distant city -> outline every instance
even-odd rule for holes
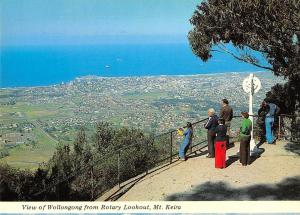
[[[227,98],[234,110],[234,115],[239,115],[241,110],[248,110],[248,95],[242,90],[242,81],[250,73],[221,73],[214,74],[187,76],[126,77],[114,78],[91,76],[79,77],[72,81],[56,85],[41,87],[15,88],[0,89],[1,104],[0,109],[0,149],[2,160],[19,167],[35,167],[39,163],[45,161],[53,152],[57,143],[73,143],[77,130],[83,125],[88,132],[93,130],[96,123],[100,121],[108,122],[117,127],[124,126],[141,129],[145,132],[158,134],[183,125],[188,121],[194,122],[206,117],[208,108],[213,107],[219,112],[221,99]],[[262,89],[254,96],[254,111],[256,112],[267,91],[275,84],[284,82],[284,80],[276,77],[269,72],[258,72],[254,74],[262,81]],[[27,158],[30,152],[31,158]],[[26,163],[26,159],[32,160]]]

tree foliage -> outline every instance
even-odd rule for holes
[[[231,54],[238,59],[272,71],[277,75],[281,75],[290,79],[298,78],[300,73],[299,64],[300,60],[299,51],[300,27],[300,1],[296,0],[279,1],[275,0],[208,0],[201,3],[190,20],[193,28],[189,33],[189,40],[195,54],[204,60],[208,60],[211,56],[211,51],[222,51]],[[263,54],[270,66],[261,65],[259,60],[248,51],[254,50]],[[223,45],[227,43],[231,43],[240,50],[240,55],[234,54]]]
[[[206,61],[212,56],[212,52],[223,52],[231,55],[238,60],[254,65],[261,68],[273,71],[275,75],[282,76],[291,82],[281,88],[289,89],[288,85],[295,88],[300,80],[300,55],[299,50],[300,28],[300,0],[294,0],[279,1],[275,0],[208,0],[200,3],[190,20],[193,27],[188,36],[193,52],[203,60]],[[257,55],[253,53],[260,52],[265,60],[258,59]],[[228,48],[227,44],[232,44],[236,49],[234,51]],[[275,86],[272,91],[277,91],[279,86]],[[292,109],[298,109],[297,103]],[[299,96],[299,91],[298,94],[294,99]],[[268,96],[272,96],[270,92]],[[298,93],[294,91],[290,92]]]

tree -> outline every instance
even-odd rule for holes
[[[76,139],[74,142],[74,151],[76,155],[81,156],[83,152],[84,146],[85,145],[87,140],[86,139],[86,135],[83,127],[82,127],[78,130],[77,134]]]
[[[69,145],[65,145],[59,144],[56,149],[55,153],[49,161],[48,165],[49,177],[49,182],[52,183],[56,183],[56,186],[53,186],[52,189],[53,194],[53,198],[57,200],[64,200],[69,198],[69,195],[71,191],[71,182],[74,178],[69,176],[72,175],[74,167],[74,163],[72,158],[70,149]]]
[[[275,75],[282,76],[288,80],[290,88],[296,88],[296,91],[298,100],[295,104],[294,109],[299,109],[299,93],[300,69],[300,55],[299,50],[300,28],[300,0],[286,0],[285,2],[274,0],[208,0],[200,3],[190,20],[193,28],[189,33],[188,38],[193,52],[203,60],[206,61],[212,56],[212,52],[221,52],[229,54],[239,60],[256,66],[263,69],[272,71]],[[232,44],[235,50],[230,49],[225,44]],[[256,52],[262,54],[263,60],[258,58]]]
[[[98,122],[96,125],[96,131],[92,138],[94,143],[94,145],[100,153],[102,153],[106,151],[109,146],[112,139],[114,135],[114,131],[109,123],[105,122]]]
[[[77,136],[75,141],[74,142],[74,158],[73,162],[75,167],[74,171],[77,172],[76,177],[72,184],[72,186],[74,193],[74,199],[85,199],[90,200],[91,198],[90,192],[94,189],[93,185],[94,181],[90,179],[92,174],[93,176],[93,157],[91,145],[88,143],[88,139],[86,135],[85,131],[83,127],[81,127],[77,133]]]

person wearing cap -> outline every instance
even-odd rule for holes
[[[223,118],[219,118],[218,121],[218,125],[215,130],[216,137],[215,138],[215,168],[226,168],[226,152],[227,134],[226,136],[227,129],[225,125],[225,121]]]
[[[208,116],[209,116],[208,120],[204,125],[204,126],[207,130],[207,134],[208,148],[208,153],[207,158],[214,158],[215,156],[215,150],[214,146],[215,136],[215,129],[218,125],[218,117],[215,113],[215,111],[213,108],[209,108],[208,111]]]
[[[240,163],[244,166],[249,165],[250,163],[250,143],[251,137],[252,123],[250,119],[249,120],[249,116],[248,112],[241,112],[242,118],[243,118],[242,121],[240,129],[239,137],[240,139]]]
[[[189,122],[187,122],[186,130],[183,133],[183,128],[180,128],[178,131],[179,136],[181,133],[184,137],[183,143],[180,145],[179,152],[179,159],[185,161],[186,159],[186,154],[185,156],[188,147],[191,143],[193,136],[193,131],[192,124]]]

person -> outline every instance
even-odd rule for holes
[[[280,108],[275,104],[269,101],[270,102],[264,101],[267,103],[268,111],[265,118],[265,125],[266,135],[266,139],[269,145],[270,144],[275,144],[276,138],[275,140],[274,133],[274,126],[273,128],[275,117],[278,116],[279,112],[280,112]]]
[[[209,116],[208,120],[205,124],[204,126],[207,130],[208,149],[208,153],[207,158],[214,158],[215,156],[215,152],[214,145],[215,135],[214,131],[218,124],[218,117],[215,113],[215,111],[213,108],[209,108],[211,109],[208,109],[208,116]]]
[[[252,123],[250,119],[249,120],[249,116],[248,112],[241,112],[242,118],[243,118],[241,124],[239,137],[240,139],[240,163],[244,166],[249,165],[250,163],[250,143],[251,137]]]
[[[231,119],[232,121],[233,115],[233,110],[229,105],[229,103],[227,99],[222,99],[221,104],[222,106],[220,112],[219,117],[224,119],[225,120],[225,124],[224,125],[226,126],[227,130],[227,135],[229,135],[230,131]]]
[[[258,111],[258,115],[257,122],[259,129],[258,133],[259,143],[261,144],[265,142],[266,141],[266,137],[265,122],[265,118],[268,111],[268,107],[266,102],[264,101],[263,101]]]
[[[192,124],[189,122],[188,121],[186,127],[188,128],[181,134],[183,134],[184,138],[183,142],[180,146],[179,151],[179,156],[180,160],[181,160],[185,161],[186,159],[186,152],[188,147],[191,143],[193,136],[193,131]],[[182,133],[180,131],[183,131],[183,128],[180,128],[178,132],[178,133]]]
[[[219,118],[218,121],[218,125],[215,130],[216,137],[215,138],[215,168],[226,168],[226,152],[227,134],[227,128],[225,125],[225,121],[223,118]]]
[[[224,119],[225,121],[225,125],[227,129],[227,133],[226,131],[227,137],[226,135],[227,140],[226,145],[229,146],[230,142],[229,140],[230,132],[231,121],[233,117],[233,110],[229,105],[229,104],[228,100],[224,98],[223,100],[222,98],[221,105],[222,106],[221,108],[219,117]]]

